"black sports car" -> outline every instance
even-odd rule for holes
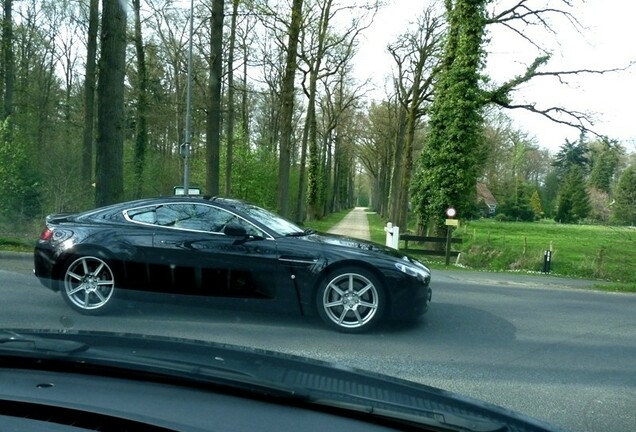
[[[69,306],[82,314],[100,314],[110,310],[119,298],[132,291],[146,291],[193,296],[205,296],[218,305],[229,307],[251,304],[259,307],[308,315],[317,313],[327,325],[344,332],[360,332],[370,329],[383,319],[413,319],[426,312],[431,298],[430,270],[419,261],[377,244],[340,236],[328,235],[306,230],[260,207],[234,199],[182,196],[139,200],[117,204],[82,213],[49,215],[34,252],[35,274],[47,288],[60,292]]]

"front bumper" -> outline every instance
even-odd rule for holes
[[[390,295],[392,296],[390,315],[391,319],[396,321],[415,320],[427,312],[432,296],[432,290],[430,286],[430,279],[426,280],[409,276],[405,276],[396,281]]]

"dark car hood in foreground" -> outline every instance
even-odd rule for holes
[[[557,429],[539,421],[493,405],[427,386],[330,363],[279,353],[223,344],[158,337],[89,332],[18,331],[0,331],[0,367],[6,367],[44,370],[50,368],[59,370],[63,364],[68,371],[111,376],[119,374],[135,379],[169,381],[183,385],[211,385],[215,392],[229,389],[245,392],[252,397],[265,397],[274,403],[293,404],[359,417],[394,421],[396,427],[426,426],[435,430],[481,431],[556,431]]]

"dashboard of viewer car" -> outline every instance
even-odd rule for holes
[[[381,425],[369,423],[362,420],[275,402],[279,397],[249,397],[201,388],[176,385],[169,383],[145,381],[87,374],[19,369],[0,369],[0,429],[20,431],[77,431],[84,430],[119,431],[123,430],[146,431],[172,430],[185,431],[272,431],[293,430],[316,431],[334,430],[359,431],[392,430]]]

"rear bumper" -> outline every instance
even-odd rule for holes
[[[52,251],[42,248],[36,246],[34,253],[34,273],[43,286],[54,291],[58,291],[58,285],[56,280],[54,279],[55,261],[53,257]]]

